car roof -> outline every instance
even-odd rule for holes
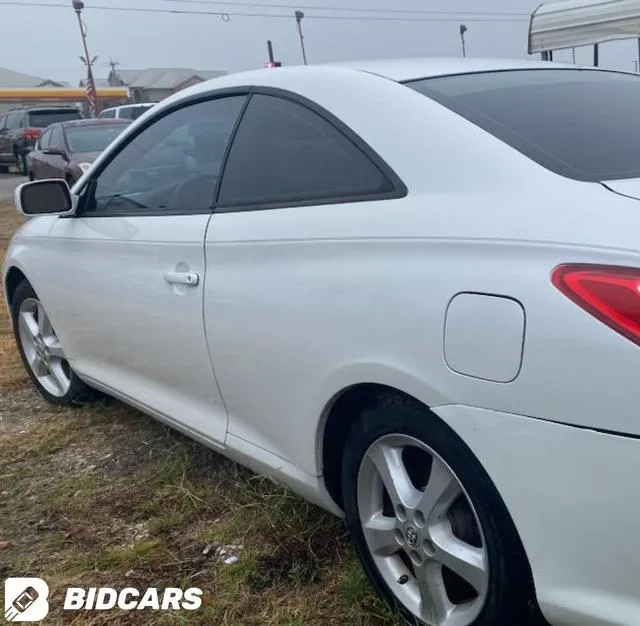
[[[294,91],[309,83],[331,80],[332,74],[336,79],[348,73],[354,73],[375,75],[396,82],[401,82],[442,76],[522,69],[582,69],[596,71],[607,71],[599,68],[585,67],[546,61],[495,59],[442,58],[401,58],[343,62],[314,65],[259,69],[229,74],[206,81],[185,89],[167,98],[157,105],[158,112],[178,103],[210,92],[217,89],[257,86],[255,87],[278,88]]]
[[[333,63],[325,65],[329,67],[341,67],[375,74],[399,82],[450,75],[506,70],[526,69],[575,68],[575,65],[531,60],[477,58],[444,58],[406,58],[369,60]]]
[[[66,128],[81,126],[106,125],[112,124],[119,125],[126,125],[130,124],[131,120],[113,119],[80,119],[76,120],[70,120],[58,123],[61,127]]]
[[[22,113],[39,112],[45,112],[68,111],[79,111],[78,107],[70,106],[55,106],[33,107],[25,107],[12,109],[6,112],[7,113],[24,112]]]
[[[151,107],[158,103],[146,102],[139,103],[133,103],[121,105],[105,108],[102,112],[106,111],[117,110],[125,108],[142,107]]]

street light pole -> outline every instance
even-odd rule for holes
[[[92,59],[89,54],[86,34],[86,26],[83,21],[81,15],[85,3],[81,0],[72,0],[72,5],[78,20],[85,55],[83,59],[87,67],[87,97],[89,105],[89,112],[91,117],[95,117],[97,113],[97,96],[95,88],[95,83],[93,75],[92,66],[97,58]]]
[[[294,14],[296,19],[298,33],[299,35],[302,53],[303,59],[304,64],[307,65],[306,50],[305,51],[304,37],[302,29],[302,20],[305,16],[303,12],[297,9]]]
[[[466,56],[466,50],[465,33],[466,33],[468,29],[466,25],[462,24],[461,23],[459,28],[460,32],[460,35],[462,47],[462,53],[464,59]]]

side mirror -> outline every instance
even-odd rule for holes
[[[15,190],[15,204],[18,211],[25,216],[31,216],[49,214],[55,214],[63,216],[74,214],[77,202],[70,190],[68,183],[62,179],[45,179],[22,184]]]

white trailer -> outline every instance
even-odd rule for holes
[[[532,14],[529,33],[529,54],[541,54],[543,59],[553,60],[553,51],[589,45],[594,45],[594,66],[599,64],[599,44],[619,39],[640,38],[640,0],[564,0],[559,2],[543,3]]]

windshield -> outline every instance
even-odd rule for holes
[[[82,119],[82,116],[80,112],[76,110],[65,110],[55,111],[51,110],[49,111],[33,111],[29,113],[29,126],[33,128],[45,128],[54,123]]]
[[[569,178],[586,181],[601,181],[640,177],[640,77],[628,74],[593,70],[536,69],[490,72],[424,79],[404,83],[409,87],[444,105],[547,168]]]
[[[126,128],[128,124],[121,124],[113,123],[113,124],[77,126],[72,126],[65,129],[66,138],[69,149],[72,153],[80,153],[101,152]]]

